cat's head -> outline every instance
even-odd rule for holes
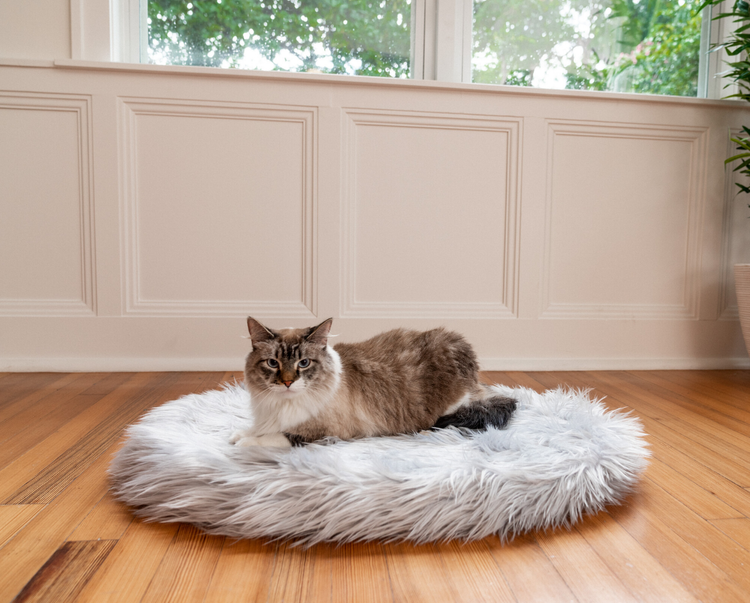
[[[334,388],[339,379],[340,367],[336,355],[327,345],[332,319],[327,320],[314,327],[297,329],[292,328],[272,330],[251,317],[247,321],[252,346],[252,350],[247,357],[245,371],[245,382],[254,399],[261,400],[267,397],[274,398],[291,398],[303,393],[320,393]]]

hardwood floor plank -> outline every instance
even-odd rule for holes
[[[0,600],[8,600],[16,595],[50,556],[58,549],[65,539],[103,496],[107,489],[106,469],[110,460],[109,455],[116,449],[117,443],[92,463],[63,493],[41,511],[14,537],[0,550]]]
[[[92,578],[80,594],[77,603],[135,603],[141,601],[178,529],[178,524],[147,524],[139,520],[134,520],[114,548],[99,570]]]
[[[268,601],[296,600],[295,595],[301,593],[305,563],[313,561],[300,548],[292,548],[288,543],[284,542],[279,544],[272,573],[270,579]]]
[[[127,381],[114,392],[106,396],[77,416],[75,421],[69,422],[0,471],[0,501],[8,501],[14,498],[14,494],[23,489],[26,484],[38,482],[40,474],[67,453],[69,449],[78,445],[82,439],[99,425],[118,412],[119,407],[126,404],[129,399],[148,397],[143,391],[148,391],[161,379],[157,374],[137,374]]]
[[[50,398],[54,398],[56,394],[63,393],[69,388],[77,388],[81,384],[85,387],[98,377],[91,374],[83,373],[84,374],[69,373],[67,374],[59,374],[57,379],[47,386],[32,390],[24,396],[19,398],[12,402],[0,406],[0,430],[11,418],[42,400]]]
[[[311,562],[305,564],[302,580],[302,588],[297,600],[301,603],[312,601],[328,602],[332,601],[333,587],[333,553],[335,545],[328,543],[322,543],[310,548],[307,552],[312,554]]]
[[[697,515],[651,480],[646,478],[641,485],[640,507],[656,517],[681,538],[702,554],[726,574],[741,588],[750,593],[750,572],[747,571],[750,566],[750,554],[738,544],[710,523]]]
[[[740,383],[732,382],[731,375],[733,371],[713,371],[709,372],[693,371],[659,371],[660,376],[671,383],[676,384],[714,396],[720,397],[723,403],[731,405],[741,409],[747,410],[748,406],[747,401],[750,396],[750,389]]]
[[[68,374],[60,373],[13,373],[4,379],[0,391],[0,410],[15,402],[29,396],[42,395],[46,395],[44,393],[36,394],[51,386],[57,381],[65,381],[71,378]]]
[[[536,381],[548,389],[554,389],[561,386],[567,388],[589,391],[589,397],[592,399],[601,399],[608,409],[629,408],[626,401],[622,400],[614,400],[609,398],[609,390],[606,388],[597,387],[597,384],[587,377],[587,373],[579,372],[534,372],[529,374]]]
[[[456,600],[468,603],[478,602],[497,603],[510,603],[516,601],[502,571],[494,560],[486,542],[482,541],[465,543],[453,541],[446,543],[440,543],[435,546],[439,551],[454,590]]]
[[[161,603],[165,602],[188,603],[201,603],[204,599],[226,537],[210,536],[193,526],[182,523],[167,550],[142,599],[142,603]]]
[[[520,385],[505,372],[499,371],[484,371],[480,373],[480,380],[484,383],[491,385],[495,384],[504,385],[508,387],[517,387]]]
[[[44,505],[13,505],[9,506],[0,506],[0,549],[34,517],[44,508]]]
[[[647,405],[641,405],[636,398],[615,385],[602,381],[598,374],[587,373],[586,380],[594,383],[599,391],[606,391],[610,400],[632,408],[640,418],[647,433],[662,440],[681,452],[687,454],[705,466],[743,487],[750,484],[750,469],[745,462],[732,460],[732,453],[721,446],[721,442],[691,433],[694,431],[682,425],[674,425],[670,423],[670,418],[665,418],[665,413],[655,411]],[[653,414],[659,416],[659,420],[652,418]],[[695,437],[690,438],[687,434],[691,434]]]
[[[710,522],[725,534],[741,546],[747,551],[750,551],[750,519],[745,518],[739,519],[723,519],[713,520]]]
[[[602,593],[606,593],[608,603],[639,601],[622,583],[618,577],[610,570],[601,558],[581,536],[577,530],[560,529],[553,532],[541,533],[536,535],[537,542],[552,564],[576,597],[580,603],[598,603],[602,601]]]
[[[4,443],[20,430],[27,429],[30,425],[49,414],[68,405],[70,400],[86,392],[92,385],[92,378],[86,374],[69,374],[57,382],[58,386],[54,388],[46,388],[34,393],[38,395],[31,395],[0,411],[0,443]]]
[[[67,429],[68,423],[51,437],[58,436],[64,449],[40,471],[20,484],[16,475],[12,485],[18,485],[16,490],[8,493],[9,483],[0,485],[0,496],[4,495],[3,503],[8,504],[41,503],[50,501],[84,470],[89,463],[120,437],[122,430],[129,424],[135,421],[149,408],[193,390],[196,382],[202,383],[206,376],[180,373],[169,373],[162,375],[152,374],[148,384],[134,390],[130,388],[124,391],[121,387],[112,394],[105,397],[84,412],[75,424],[75,429]],[[129,379],[123,387],[131,386],[135,381]],[[29,453],[46,444],[45,440]],[[71,441],[72,430],[78,437]],[[85,414],[87,421],[81,421]],[[0,474],[1,481],[3,476],[4,470]],[[23,456],[17,462],[25,460]]]
[[[690,397],[671,391],[658,383],[658,378],[632,372],[624,372],[619,376],[625,381],[637,386],[641,391],[670,404],[666,407],[679,414],[682,419],[691,423],[695,422],[698,426],[711,425],[720,426],[728,431],[740,446],[745,445],[750,446],[750,412],[726,405],[722,405],[709,396],[702,396],[694,392]]]
[[[108,421],[119,420],[121,430],[127,406],[140,397],[143,410],[154,404],[215,387],[243,373],[231,372],[144,375],[82,374],[0,375],[0,399],[6,382],[15,388],[6,407],[0,406],[0,438],[12,443],[18,430],[39,434],[42,422],[60,421],[47,435],[0,471],[0,500],[7,500],[35,480],[57,495],[49,504],[0,506],[0,603],[11,599],[36,575],[25,593],[44,592],[38,586],[55,584],[54,600],[64,600],[66,589],[84,574],[88,580],[76,600],[97,602],[157,600],[254,601],[544,601],[662,601],[699,600],[709,603],[732,603],[750,600],[750,543],[750,478],[748,417],[750,413],[750,371],[629,372],[483,372],[481,380],[542,391],[563,384],[578,388],[592,387],[592,397],[606,396],[607,407],[629,409],[643,421],[654,459],[638,492],[608,513],[585,519],[573,530],[526,536],[502,547],[496,537],[467,545],[456,542],[420,547],[372,543],[313,547],[309,551],[254,541],[231,542],[220,538],[201,544],[198,536],[184,537],[190,526],[142,524],[107,494],[105,453],[98,450],[104,433],[119,433]],[[48,579],[53,560],[86,548],[86,543],[118,540],[93,576],[70,568]],[[60,405],[81,403],[81,394],[101,398],[77,414]],[[29,389],[29,379],[39,385]]]
[[[108,491],[66,540],[72,541],[95,540],[119,540],[125,531],[133,520],[133,516],[124,504],[114,499]]]
[[[610,509],[609,513],[638,543],[684,586],[704,603],[745,603],[749,595],[730,579],[728,575],[717,567],[698,551],[672,531],[669,527],[643,507],[637,494],[628,504]]]
[[[631,374],[640,379],[660,388],[664,391],[687,401],[694,407],[711,409],[715,412],[735,419],[741,422],[743,429],[750,427],[750,405],[746,403],[742,405],[738,399],[733,399],[711,387],[688,386],[682,383],[667,379],[661,372],[649,371],[630,371]]]
[[[706,491],[713,494],[725,503],[746,517],[750,517],[750,493],[733,482],[712,470],[686,454],[665,443],[658,438],[654,437],[650,441],[653,458],[658,460],[675,470]],[[681,492],[677,490],[672,493],[681,497]]]
[[[424,602],[444,603],[456,601],[454,590],[450,583],[439,551],[432,545],[422,545],[416,546],[406,543],[385,544],[384,547],[394,600],[398,603],[403,602],[409,603]]]
[[[503,545],[497,537],[491,537],[484,540],[507,581],[510,589],[519,603],[542,601],[550,603],[576,601],[575,596],[532,535],[522,535]]]
[[[308,549],[293,546],[290,542],[280,543],[277,550],[275,563],[271,577],[268,601],[273,602],[280,601],[289,602],[320,601],[321,603],[330,601],[332,596],[330,555],[326,555],[326,545],[317,545]],[[325,552],[319,557],[318,553],[321,549]]]
[[[642,601],[660,603],[664,601],[677,602],[694,602],[698,600],[652,556],[621,526],[606,512],[588,517],[576,527],[578,531],[606,564],[632,594]]]
[[[652,438],[656,438],[695,460],[706,467],[741,487],[746,483],[750,483],[750,467],[739,462],[732,461],[725,456],[696,442],[686,439],[683,434],[666,424],[642,415],[639,417],[643,423],[645,430]]]
[[[627,378],[623,378],[624,373],[602,373],[600,377],[603,381],[617,386],[630,395],[630,406],[642,410],[654,418],[666,423],[673,423],[680,427],[679,431],[698,441],[716,441],[721,442],[719,448],[732,458],[741,458],[750,453],[750,437],[745,436],[689,409],[680,406],[641,388],[639,384],[633,385]]]
[[[332,602],[337,603],[384,603],[393,601],[393,594],[383,545],[379,543],[348,543],[335,548],[332,553]]]
[[[226,538],[206,594],[205,603],[225,603],[231,601],[240,601],[244,603],[264,603],[268,600],[269,590],[278,544],[265,544],[257,540],[244,540],[236,542]]]
[[[0,445],[0,468],[4,467],[35,446],[66,423],[116,389],[127,378],[121,374],[113,374],[112,379],[106,379],[106,386],[98,385],[105,391],[100,394],[88,394],[91,384],[86,381],[79,381],[77,388],[69,387],[64,394],[59,391],[49,395],[26,410],[15,415],[4,423],[0,430],[6,437]]]
[[[521,387],[527,387],[540,393],[544,392],[547,388],[531,377],[529,373],[514,371],[509,371],[504,373],[506,377],[514,382]]]
[[[14,601],[14,603],[49,602],[62,603],[73,602],[91,577],[95,573],[116,543],[112,540],[66,542],[61,548],[57,550],[28,583]]]
[[[715,494],[704,489],[688,478],[669,466],[663,463],[657,458],[652,458],[646,473],[649,478],[659,483],[662,488],[673,495],[677,495],[684,504],[704,519],[741,518],[743,514],[726,504]]]

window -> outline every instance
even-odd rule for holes
[[[311,72],[394,77],[408,77],[410,69],[410,46],[411,0],[257,0],[148,0],[148,59],[152,63],[232,67],[251,69]]]
[[[148,31],[144,60],[154,63],[427,79],[541,87],[698,96],[706,95],[709,37],[711,28],[709,8],[699,12],[699,0],[446,0],[141,0],[141,11],[147,11]],[[720,60],[713,59],[711,70],[720,70]]]
[[[696,96],[698,91],[702,21],[699,0],[474,0],[473,81],[480,82],[557,88],[607,90],[688,96]]]

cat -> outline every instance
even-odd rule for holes
[[[359,343],[328,345],[332,318],[310,328],[272,330],[249,316],[247,321],[252,347],[246,359],[245,384],[251,395],[251,406],[254,422],[252,428],[233,433],[229,442],[238,446],[288,447],[311,442],[330,436],[346,440],[365,437],[413,433],[432,428],[444,428],[450,425],[472,429],[503,428],[516,408],[516,400],[501,396],[479,383],[477,359],[471,346],[460,334],[440,328],[422,332],[400,329],[389,331]]]

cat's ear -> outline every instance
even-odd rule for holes
[[[310,329],[310,333],[306,337],[306,341],[313,343],[317,343],[323,346],[327,345],[328,338],[332,323],[333,318],[329,318],[318,325]]]
[[[248,315],[247,323],[251,341],[253,344],[270,340],[274,338],[276,334],[253,318]]]

